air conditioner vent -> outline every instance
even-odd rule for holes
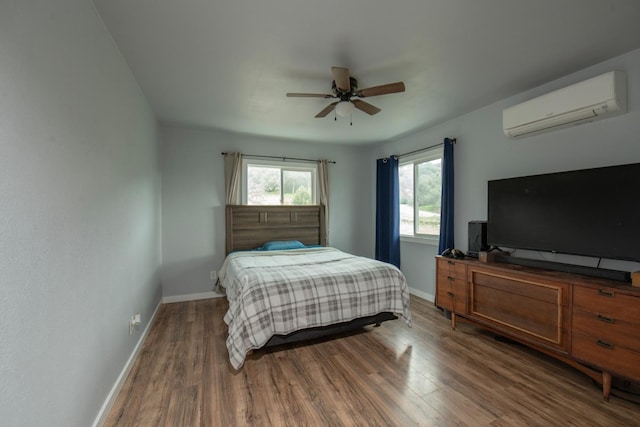
[[[592,121],[626,112],[627,106],[627,98],[626,75],[620,71],[612,71],[601,75],[546,94],[503,110],[503,129],[506,136],[517,137],[568,126]]]

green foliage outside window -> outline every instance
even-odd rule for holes
[[[293,198],[293,205],[310,205],[311,203],[311,193],[307,188],[300,186],[296,191]]]
[[[247,202],[251,205],[277,205],[281,204],[290,205],[309,205],[313,204],[313,192],[312,188],[313,182],[312,176],[315,172],[314,170],[294,169],[286,169],[278,166],[248,165],[247,170]]]

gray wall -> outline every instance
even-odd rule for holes
[[[467,225],[470,220],[487,219],[487,181],[493,179],[629,163],[640,162],[640,49],[629,53],[565,77],[433,127],[419,131],[382,145],[371,153],[371,164],[378,157],[406,152],[440,142],[446,137],[458,138],[455,148],[455,245],[462,250],[467,250]],[[628,113],[591,123],[520,139],[507,139],[502,132],[502,110],[507,107],[548,92],[611,70],[624,70],[628,80]],[[433,259],[437,251],[435,246],[404,242],[401,245],[401,265],[411,287],[431,296],[435,293],[435,264]],[[555,255],[548,253],[518,251],[518,255],[586,265],[595,265],[596,259]],[[640,270],[640,264],[603,259],[601,267],[631,271]],[[370,174],[372,181],[371,187],[375,188],[375,169]],[[372,216],[376,209],[372,204]]]
[[[371,230],[371,220],[368,209],[372,196],[369,185],[367,148],[318,143],[314,144],[276,140],[221,131],[191,130],[162,126],[160,131],[162,158],[162,227],[163,267],[162,271],[163,293],[165,297],[203,293],[211,291],[210,271],[219,269],[225,257],[225,196],[223,162],[222,152],[238,151],[245,154],[282,156],[332,160],[338,162],[329,166],[330,208],[330,245],[348,252],[365,255],[371,251],[368,241],[361,238]]]
[[[86,426],[92,423],[141,335],[129,336],[128,319],[135,312],[142,313],[143,329],[160,300],[160,181],[155,119],[142,93],[90,1],[78,0],[2,2],[0,17],[0,291],[0,424],[7,426]]]

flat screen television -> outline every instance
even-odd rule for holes
[[[488,209],[487,242],[491,246],[544,251],[620,260],[640,261],[640,163],[488,181]]]

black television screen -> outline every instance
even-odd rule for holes
[[[640,164],[624,165],[488,181],[488,218],[487,233],[488,244],[493,246],[554,252],[613,259],[640,261],[640,197],[638,193],[640,182]]]

